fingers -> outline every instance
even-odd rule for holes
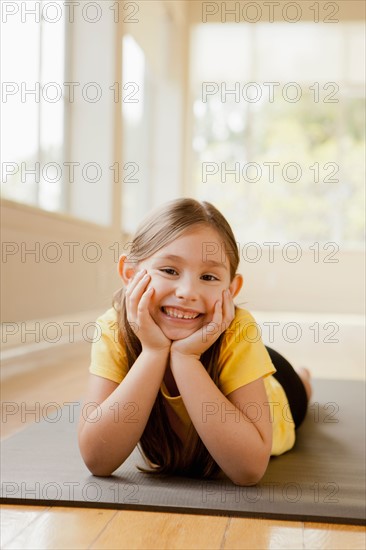
[[[224,321],[229,321],[229,325],[235,316],[235,307],[231,293],[229,289],[226,289],[223,294],[224,295],[223,306],[223,313]]]
[[[225,289],[222,294],[222,299],[217,301],[215,304],[212,318],[209,324],[213,324],[218,328],[220,333],[227,329],[231,323],[235,316],[235,308],[231,294],[229,289]]]
[[[222,294],[222,300],[217,301],[215,305],[214,313],[212,321],[220,327],[222,332],[228,328],[235,316],[235,308],[231,294],[229,289],[225,289]]]
[[[150,288],[144,291],[139,301],[137,308],[137,312],[139,313],[143,313],[148,307],[154,290],[151,286]]]
[[[222,326],[221,325],[223,315],[222,312],[223,306],[223,302],[220,300],[218,300],[215,304],[215,306],[212,321],[210,321],[216,325]]]
[[[151,278],[149,274],[146,273],[146,269],[137,273],[133,280],[129,284],[126,290],[126,304],[129,321],[137,321],[138,313],[144,311],[147,307],[153,291],[146,291],[146,288],[149,283]]]
[[[138,298],[140,297],[147,284],[150,279],[150,275],[144,270],[137,273],[132,281],[128,285],[126,292],[126,297],[132,304]]]
[[[145,269],[138,271],[134,276],[128,283],[126,290],[126,296],[130,296],[136,287],[142,279],[146,273]]]

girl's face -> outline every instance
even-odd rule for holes
[[[212,320],[215,303],[222,298],[223,289],[230,289],[233,297],[238,293],[242,284],[242,275],[237,275],[230,282],[230,265],[223,240],[217,232],[208,226],[196,226],[171,243],[167,245],[148,258],[138,264],[137,270],[145,268],[151,277],[148,287],[153,287],[155,291],[151,299],[149,310],[152,318],[170,340],[184,339]]]

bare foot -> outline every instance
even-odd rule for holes
[[[306,392],[308,400],[309,401],[310,401],[312,394],[311,378],[311,374],[309,370],[305,367],[300,367],[296,369],[296,370],[304,385]]]

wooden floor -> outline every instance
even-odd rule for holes
[[[300,549],[366,549],[365,528],[353,526],[253,519],[117,510],[58,507],[1,505],[1,548],[8,549],[105,549],[279,549],[283,548]],[[21,405],[41,411],[44,405],[51,402],[62,403],[68,401],[78,401],[83,395],[90,353],[90,344],[83,343],[69,345],[57,350],[56,358],[49,352],[33,353],[26,358],[13,359],[15,376],[6,376],[2,384],[1,400],[19,404],[19,413],[11,416],[2,425],[2,440],[27,426],[35,417],[27,416],[26,423],[22,422]],[[343,377],[353,377],[348,367]],[[11,372],[12,365],[7,365],[3,372]],[[27,367],[21,372],[24,363]]]

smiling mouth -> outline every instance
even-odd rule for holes
[[[202,313],[196,312],[190,311],[192,312],[186,311],[184,311],[176,308],[170,307],[166,307],[162,306],[161,310],[167,317],[177,319],[192,320],[197,318],[203,315]]]

